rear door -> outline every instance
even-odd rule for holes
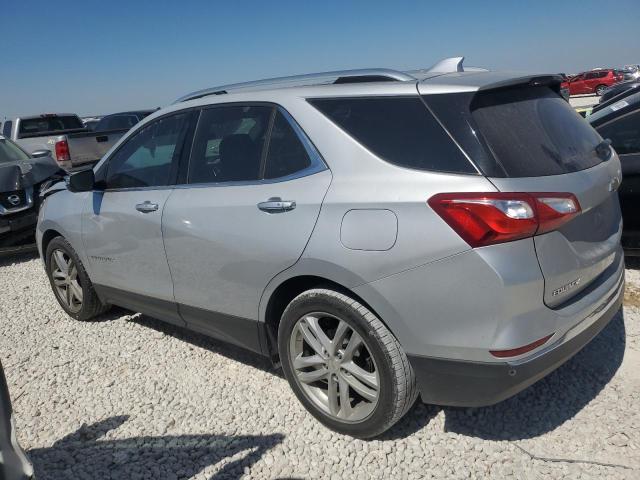
[[[175,297],[182,315],[189,327],[254,350],[260,351],[257,325],[259,301],[264,288],[275,275],[294,264],[302,253],[314,227],[325,194],[332,176],[311,144],[287,113],[271,105],[249,105],[217,106],[203,110],[199,120],[184,185],[176,187],[166,204],[163,223],[164,241],[174,283]]]
[[[158,119],[145,126],[125,141],[119,149],[102,165],[96,175],[104,185],[104,190],[93,191],[84,210],[82,228],[83,240],[91,268],[92,281],[105,299],[116,304],[182,325],[173,296],[173,287],[162,238],[162,217],[166,201],[171,193],[177,173],[179,160],[186,141],[191,112],[183,112]]]

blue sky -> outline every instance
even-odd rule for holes
[[[187,92],[214,85],[275,76],[348,68],[373,67],[412,69],[431,65],[445,56],[466,55],[466,64],[500,69],[571,73],[590,68],[640,63],[638,36],[640,21],[640,0],[486,1],[392,2],[305,1],[291,2],[225,1],[71,1],[5,0],[0,13],[0,29],[3,46],[0,61],[0,117],[48,112],[75,112],[81,115],[110,113],[130,109],[163,106]]]

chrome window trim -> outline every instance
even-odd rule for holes
[[[94,189],[93,192],[96,193],[124,192],[135,191],[146,191],[173,190],[176,185],[165,185],[163,186],[158,186],[136,187],[119,188],[105,189]]]

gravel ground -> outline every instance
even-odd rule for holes
[[[640,269],[627,269],[628,289],[623,312],[586,348],[556,372],[514,398],[488,409],[455,409],[418,405],[381,439],[366,442],[345,437],[326,430],[301,408],[281,375],[257,356],[120,309],[95,322],[81,323],[69,319],[56,304],[39,261],[29,256],[0,261],[0,352],[13,398],[21,443],[33,461],[39,479],[103,479],[334,478],[594,478],[640,479]]]

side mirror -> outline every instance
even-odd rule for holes
[[[70,174],[67,180],[67,188],[72,192],[85,192],[94,190],[95,186],[95,178],[93,169],[88,169],[86,170],[79,171]]]
[[[34,158],[39,158],[49,156],[51,155],[51,152],[49,150],[45,149],[39,149],[41,150],[36,150],[32,152],[31,153],[31,157]]]

